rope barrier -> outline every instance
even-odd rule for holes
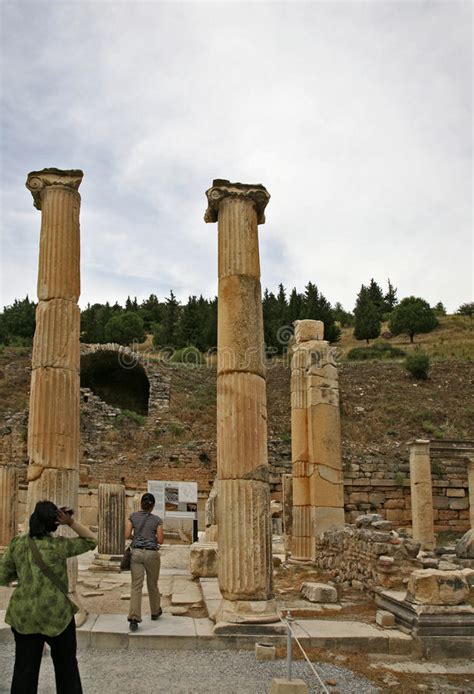
[[[324,693],[326,694],[330,694],[329,691],[323,682],[320,676],[311,662],[299,640],[294,631],[289,621],[294,621],[291,616],[289,609],[287,612],[286,618],[283,618],[280,613],[280,620],[286,623],[289,633],[294,638],[304,657],[310,666],[313,673],[321,686]],[[289,678],[291,680],[291,648],[288,644]],[[291,642],[289,639],[289,645]]]

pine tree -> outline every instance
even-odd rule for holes
[[[357,297],[356,305],[354,311],[354,337],[358,340],[365,339],[368,344],[370,339],[375,339],[380,335],[381,325],[379,310],[372,300],[369,287],[362,285]]]
[[[376,281],[372,278],[368,287],[367,286],[368,295],[370,299],[376,308],[378,313],[379,319],[382,320],[383,314],[385,310],[385,305],[384,296],[381,288]]]
[[[288,321],[291,325],[297,320],[301,319],[303,315],[304,298],[302,294],[297,292],[296,288],[293,288],[291,292],[288,307]]]
[[[390,313],[394,309],[398,302],[396,295],[398,290],[391,284],[390,277],[388,280],[388,287],[387,292],[384,297],[384,313]]]
[[[329,302],[319,291],[315,284],[308,282],[305,288],[303,304],[303,317],[308,319],[319,320],[324,323],[324,339],[330,342],[336,342],[340,337],[340,328],[336,326],[333,311]]]
[[[165,299],[165,303],[163,307],[163,316],[161,322],[154,325],[153,336],[153,344],[157,347],[166,347],[175,348],[177,345],[177,331],[180,312],[180,305],[171,289],[169,297]]]

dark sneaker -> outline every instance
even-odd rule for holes
[[[139,624],[137,620],[130,620],[130,631],[132,631],[133,632],[138,630],[138,624]]]
[[[160,608],[157,614],[151,615],[151,620],[156,621],[162,614],[162,609]]]

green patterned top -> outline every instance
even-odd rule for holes
[[[67,627],[78,608],[72,604],[60,589],[45,575],[34,561],[28,543],[28,535],[22,535],[14,538],[9,545],[0,564],[0,585],[6,585],[18,579],[18,584],[11,597],[4,620],[20,633],[25,634],[40,633],[51,637],[59,635]],[[66,587],[68,583],[66,559],[94,549],[97,544],[96,540],[87,538],[73,538],[46,536],[34,539],[44,562]]]

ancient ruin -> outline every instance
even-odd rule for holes
[[[325,327],[321,321],[303,320],[295,323],[295,344],[292,357],[291,392],[292,455],[293,477],[293,510],[291,554],[293,560],[306,561],[314,559],[315,549],[315,537],[331,527],[340,527],[344,525],[344,506],[338,383],[336,365],[327,342],[323,340]]]
[[[208,206],[205,216],[205,222],[218,222],[218,339],[217,392],[217,437],[219,584],[223,599],[216,620],[229,623],[278,621],[275,602],[273,598],[270,503],[270,493],[268,481],[266,393],[258,234],[258,225],[265,222],[264,211],[270,197],[264,186],[240,184],[218,179],[207,192]]]
[[[28,427],[28,483],[27,516],[32,512],[37,501],[51,498],[56,504],[77,508],[78,499],[80,438],[79,429],[79,346],[80,314],[78,303],[80,292],[80,195],[78,191],[84,173],[78,170],[65,171],[51,168],[28,174],[26,185],[33,195],[34,205],[41,213],[41,225],[38,282],[38,304],[36,314],[36,327],[33,345],[29,420]],[[72,559],[69,563],[69,590],[74,595],[78,560]],[[60,533],[75,535],[67,526],[61,526]],[[86,615],[80,613],[80,622]]]
[[[120,484],[103,484],[98,485],[98,543],[97,552],[94,563],[96,569],[119,571],[119,563],[125,548],[125,539],[124,535],[125,525],[125,487]]]
[[[13,465],[0,464],[0,557],[2,554],[3,550],[15,536],[18,523],[18,490],[19,476],[17,467]]]
[[[423,550],[432,550],[436,545],[434,533],[432,486],[430,455],[430,440],[418,439],[410,444],[410,473],[412,516],[413,539],[420,544]]]

